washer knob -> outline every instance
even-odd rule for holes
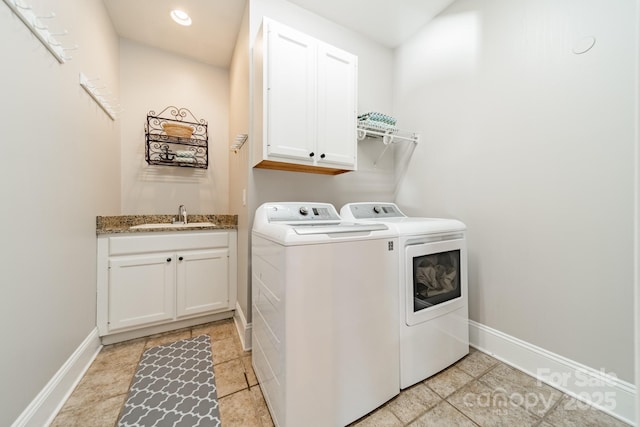
[[[300,207],[299,212],[300,214],[304,216],[308,215],[309,212],[307,208],[305,207]]]
[[[374,206],[373,209],[374,213],[379,214],[381,212],[381,208],[378,206]]]

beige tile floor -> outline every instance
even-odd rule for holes
[[[598,426],[627,426],[614,418],[590,408],[553,388],[539,383],[533,378],[481,352],[472,349],[470,354],[448,369],[404,391],[376,410],[353,423],[351,427],[494,426],[579,427]],[[115,426],[138,362],[145,349],[204,334],[211,336],[215,377],[223,427],[267,427],[273,424],[251,365],[251,352],[243,352],[232,319],[208,324],[104,347],[52,423],[52,427],[90,427]]]

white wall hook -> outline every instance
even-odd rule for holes
[[[24,5],[16,1],[15,0],[14,5],[17,7],[23,10],[31,10],[32,8],[32,6],[26,5]]]
[[[49,35],[55,37],[61,36],[65,36],[68,35],[68,29],[67,31],[66,29],[61,32],[57,33],[51,33],[50,31]]]
[[[98,105],[112,120],[116,120],[116,112],[113,107],[109,101],[108,96],[111,95],[111,92],[99,93],[98,90],[102,89],[106,89],[106,85],[98,88],[91,84],[90,83],[91,80],[86,77],[83,73],[79,73],[79,83],[91,97]],[[94,81],[99,80],[99,77],[92,80]]]
[[[40,20],[45,19],[51,19],[56,17],[56,14],[54,12],[50,12],[50,14],[45,16],[40,16],[36,17]]]
[[[72,58],[65,55],[65,50],[70,50],[77,49],[77,46],[73,48],[65,48],[55,40],[54,35],[48,30],[48,26],[45,25],[39,20],[44,19],[52,19],[56,17],[55,12],[50,12],[49,15],[41,16],[36,15],[31,6],[16,0],[3,0],[12,11],[27,27],[57,60],[61,64]],[[62,35],[67,35],[66,31]]]
[[[240,150],[247,140],[249,135],[245,134],[238,134],[235,139],[233,144],[231,145],[230,149],[235,153],[236,153]]]

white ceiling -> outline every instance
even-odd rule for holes
[[[118,34],[122,37],[179,54],[212,65],[227,68],[230,63],[246,0],[103,0]],[[289,0],[290,2],[362,34],[383,45],[393,48],[405,40],[455,0]],[[169,16],[170,11],[177,8],[189,13],[194,21],[191,27],[183,27],[173,22]]]
[[[399,45],[449,5],[456,0],[288,0],[291,2],[328,19],[362,34],[383,45],[392,48]]]
[[[182,55],[211,65],[228,68],[237,36],[245,6],[245,0],[103,0],[117,33],[122,37]],[[187,12],[192,17],[193,25],[186,27],[176,24],[169,16],[171,10],[178,8]]]

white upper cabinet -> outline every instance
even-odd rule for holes
[[[308,155],[315,149],[316,109],[316,40],[282,26],[271,24],[267,39],[266,70],[265,74],[267,85],[265,94],[267,123],[265,130],[267,143],[266,148],[268,156],[288,157],[294,159],[311,160]]]
[[[321,42],[318,46],[318,75],[317,84],[318,98],[317,125],[318,145],[320,153],[320,161],[355,168],[355,163],[357,148],[356,122],[357,118],[356,110],[357,104],[357,58],[353,55]]]
[[[255,81],[254,104],[255,109],[254,156],[253,163],[255,167],[332,174],[356,170],[357,137],[356,130],[357,70],[357,57],[349,53],[269,19],[265,18],[254,48]]]

